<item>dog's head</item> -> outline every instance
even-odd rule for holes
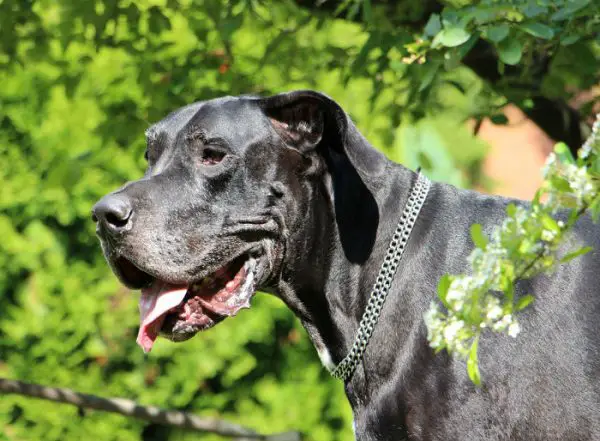
[[[322,150],[327,149],[332,155],[357,156],[351,160],[356,167],[367,170],[374,165],[372,148],[359,153],[346,151],[347,138],[360,134],[348,131],[349,120],[341,108],[328,97],[313,91],[299,91],[266,98],[248,97],[223,98],[194,104],[179,109],[147,130],[147,171],[143,177],[102,198],[93,208],[93,215],[106,259],[120,280],[130,288],[142,290],[140,305],[141,320],[138,343],[148,352],[159,333],[175,341],[184,340],[249,306],[250,299],[256,290],[276,286],[286,251],[286,241],[291,229],[301,225],[307,210],[307,183],[327,167]]]

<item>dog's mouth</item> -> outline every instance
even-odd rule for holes
[[[257,258],[246,254],[239,257],[199,280],[186,284],[172,284],[151,276],[136,268],[139,273],[136,277],[146,279],[147,285],[142,291],[139,305],[140,315],[140,325],[137,342],[145,352],[149,352],[159,334],[174,341],[181,341],[189,339],[199,331],[208,329],[227,317],[236,315],[241,309],[250,307],[250,301],[256,290],[258,263]],[[130,261],[126,265],[134,266]],[[135,272],[128,268],[130,274]]]

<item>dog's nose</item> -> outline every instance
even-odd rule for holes
[[[92,209],[92,218],[95,222],[99,222],[106,229],[111,232],[120,232],[126,230],[130,225],[133,211],[131,203],[129,199],[122,195],[107,195],[100,200]]]

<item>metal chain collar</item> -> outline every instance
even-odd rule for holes
[[[392,238],[369,299],[364,313],[360,321],[358,330],[352,348],[342,361],[330,372],[333,376],[346,382],[352,376],[366,349],[380,315],[382,309],[409,238],[421,209],[427,196],[431,183],[427,177],[419,173],[417,181],[412,189],[399,222]]]

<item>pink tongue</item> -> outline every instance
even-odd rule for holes
[[[151,287],[143,289],[139,303],[140,317],[140,327],[137,339],[137,342],[146,353],[150,351],[159,333],[165,318],[166,313],[171,309],[178,306],[183,300],[187,291],[187,286],[182,286],[170,285],[159,280],[155,280]]]

